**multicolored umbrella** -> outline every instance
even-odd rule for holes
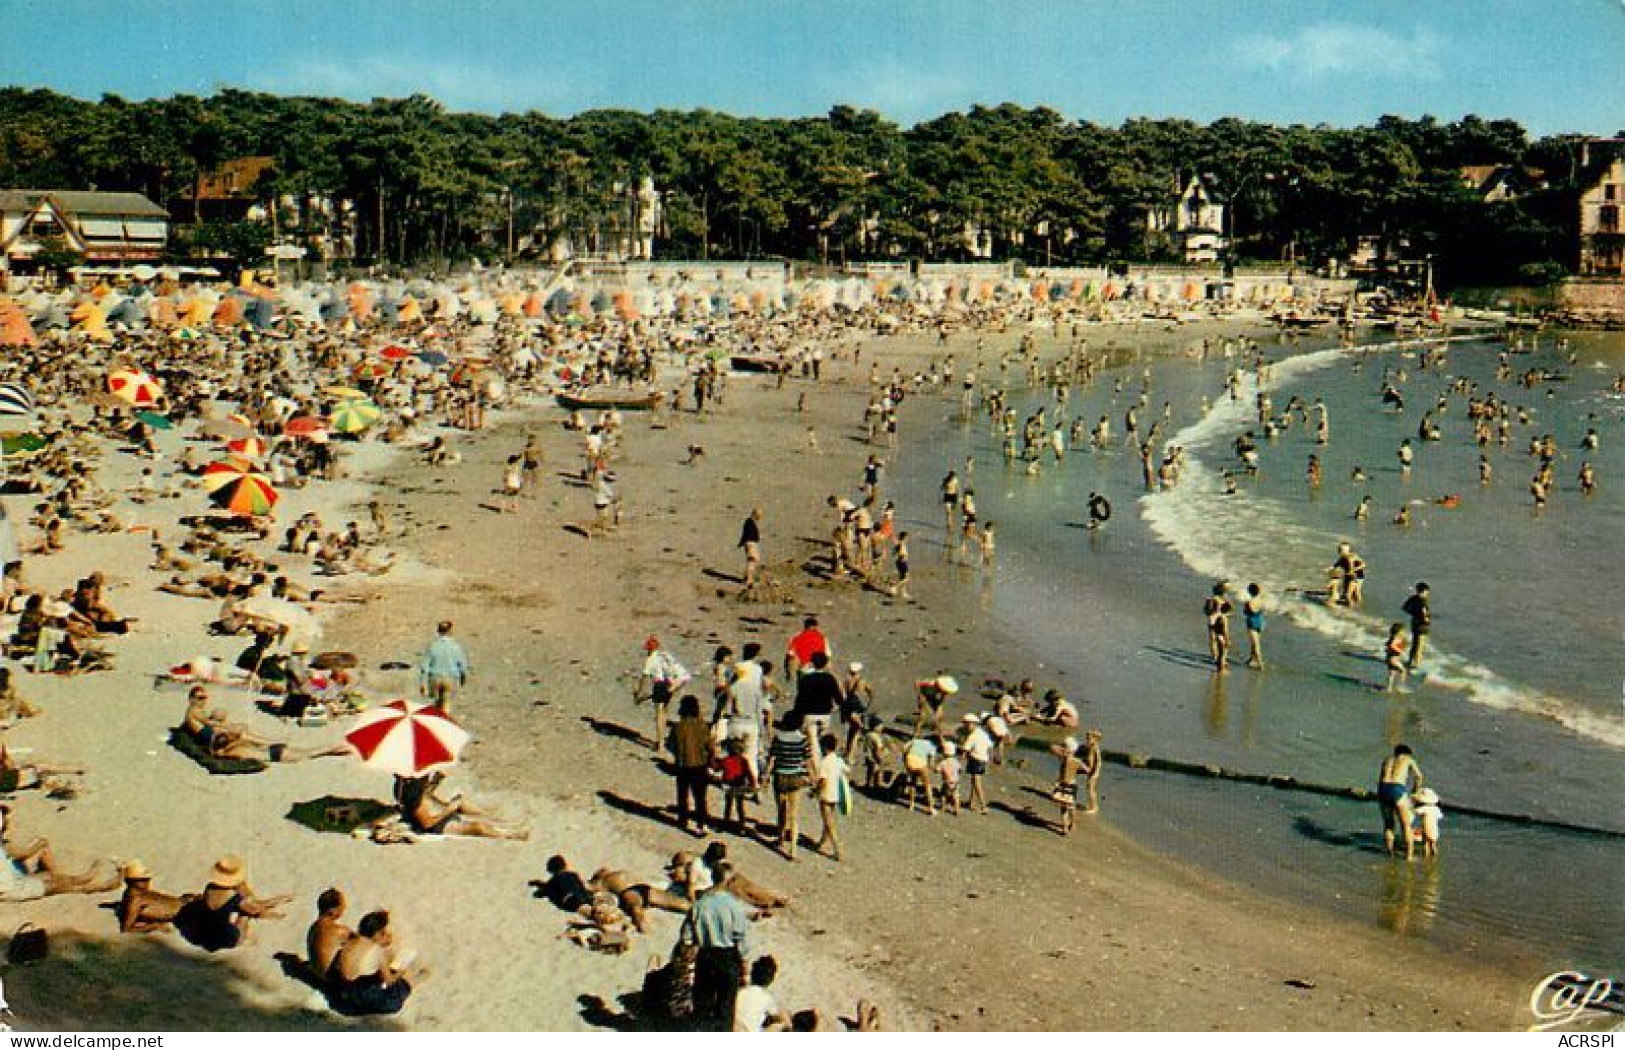
[[[112,371],[107,380],[109,392],[115,397],[128,404],[140,407],[148,407],[158,404],[164,397],[163,386],[155,379],[140,369],[125,368]]]
[[[355,366],[353,373],[355,380],[363,382],[380,379],[389,376],[393,370],[391,365],[381,361],[364,361]]]
[[[265,442],[259,437],[250,435],[228,441],[226,446],[228,451],[234,455],[252,459],[263,457],[268,450]]]
[[[35,403],[31,392],[23,385],[14,382],[0,383],[0,416],[19,416],[31,414],[35,408]]]
[[[396,700],[365,712],[345,738],[366,765],[403,777],[419,777],[454,763],[470,736],[439,707]]]
[[[332,430],[340,434],[357,434],[363,432],[379,420],[382,414],[381,409],[370,401],[362,399],[349,399],[340,402],[334,409],[329,418],[329,424]]]
[[[205,471],[204,484],[211,489],[210,499],[219,507],[235,515],[244,516],[265,516],[271,513],[279,497],[267,476],[256,471],[236,469],[246,465],[239,461],[227,461],[223,463],[212,464]]]

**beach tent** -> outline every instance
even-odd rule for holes
[[[545,299],[538,291],[534,290],[526,295],[521,306],[521,312],[525,317],[533,319],[541,317],[545,312]]]
[[[0,299],[0,346],[15,347],[23,347],[36,345],[38,340],[26,316],[16,304],[7,299]]]
[[[374,307],[374,297],[364,285],[359,282],[350,284],[345,294],[345,300],[348,306],[348,316],[361,320],[365,320],[371,317]]]
[[[129,328],[137,328],[146,324],[148,312],[145,304],[147,300],[143,298],[127,297],[120,299],[107,308],[106,317],[109,324],[121,324]]]
[[[215,307],[212,314],[212,321],[216,327],[235,327],[241,325],[244,320],[244,309],[242,300],[234,295],[225,295]]]
[[[105,314],[95,302],[87,299],[76,306],[70,315],[74,330],[84,335],[93,342],[112,342],[112,334],[108,327]]]
[[[408,294],[402,298],[397,305],[397,322],[401,324],[417,323],[423,320],[422,309],[417,299]]]
[[[244,319],[256,329],[264,329],[270,327],[274,319],[274,304],[268,299],[256,297],[249,299],[244,306]]]

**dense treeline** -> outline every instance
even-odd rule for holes
[[[1569,259],[1564,197],[1577,176],[1578,136],[1531,141],[1513,120],[1382,118],[1369,128],[1284,127],[1225,118],[1206,125],[1178,119],[1135,119],[1113,128],[1009,104],[947,114],[905,130],[872,112],[838,107],[822,118],[760,119],[706,112],[596,110],[569,117],[451,113],[422,95],[366,103],[226,90],[208,99],[184,96],[133,103],[111,95],[94,104],[41,90],[0,89],[0,186],[136,189],[165,204],[194,193],[198,175],[235,156],[272,155],[277,162],[255,190],[262,196],[351,202],[359,256],[398,262],[501,254],[510,217],[518,230],[608,245],[640,218],[635,186],[648,176],[666,196],[657,254],[676,257],[775,255],[808,260],[964,258],[967,223],[985,230],[995,257],[1053,262],[1158,259],[1171,248],[1146,234],[1145,211],[1191,174],[1204,172],[1233,203],[1236,250],[1242,258],[1315,262],[1348,254],[1358,237],[1376,235],[1410,258],[1433,255],[1444,281],[1503,280]],[[1544,170],[1553,189],[1509,204],[1483,205],[1459,180],[1461,166],[1506,163]],[[279,218],[287,237],[313,232],[324,222],[311,206]]]

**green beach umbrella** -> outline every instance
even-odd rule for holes
[[[341,434],[359,434],[377,422],[381,415],[381,409],[370,401],[359,399],[347,399],[339,403],[334,409],[329,419],[329,426],[335,432]]]
[[[171,429],[174,424],[169,418],[159,413],[148,411],[136,412],[136,418],[142,422],[156,429],[163,430]]]

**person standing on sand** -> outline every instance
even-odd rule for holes
[[[1412,817],[1411,792],[1423,788],[1423,775],[1413,756],[1411,748],[1407,744],[1401,743],[1395,746],[1392,754],[1380,764],[1377,797],[1381,808],[1384,826],[1384,841],[1386,852],[1391,856],[1395,853],[1396,837],[1402,842],[1405,857],[1408,861],[1414,855],[1411,831]]]
[[[1256,670],[1262,670],[1264,666],[1261,651],[1261,637],[1264,626],[1264,607],[1260,585],[1255,582],[1249,584],[1243,606],[1243,618],[1249,642],[1249,651],[1245,665]]]
[[[1221,673],[1227,670],[1228,652],[1230,641],[1228,616],[1234,609],[1227,596],[1227,583],[1221,582],[1214,584],[1211,595],[1204,601],[1204,613],[1206,617],[1209,648],[1215,671]]]
[[[965,756],[964,772],[969,781],[969,791],[965,805],[972,811],[979,814],[987,814],[988,808],[984,787],[984,779],[994,751],[994,739],[984,727],[981,719],[976,713],[967,713],[962,718],[968,732],[961,745]]]
[[[810,665],[813,655],[820,652],[829,657],[833,656],[827,637],[820,628],[818,618],[810,615],[803,618],[803,629],[794,636],[787,645],[785,659],[785,667],[787,675],[794,676]]]
[[[761,508],[753,508],[743,523],[741,534],[737,546],[744,551],[746,562],[744,581],[744,587],[747,591],[755,585],[761,562],[761,554],[760,550],[761,536],[759,527],[762,516]]]
[[[469,672],[469,662],[462,646],[452,635],[453,624],[450,620],[438,623],[437,635],[424,654],[419,665],[420,687],[422,694],[448,714],[457,692],[466,684]]]
[[[894,563],[897,576],[896,582],[891,589],[891,596],[913,601],[907,590],[910,566],[910,560],[908,544],[909,534],[906,530],[899,532],[894,553]]]
[[[711,821],[708,806],[711,767],[715,754],[715,743],[710,727],[703,719],[698,698],[692,695],[684,695],[679,702],[679,719],[673,734],[673,749],[676,790],[676,810],[680,830],[703,838]]]
[[[956,534],[956,518],[961,498],[961,487],[957,473],[950,470],[942,482],[941,493],[945,516],[945,533],[951,544]]]
[[[811,782],[812,748],[799,717],[793,712],[781,717],[769,748],[767,771],[774,792],[778,818],[777,835],[779,849],[786,859],[794,861],[799,838],[799,818],[801,795]]]
[[[1412,595],[1406,599],[1401,608],[1410,618],[1411,644],[1406,666],[1407,670],[1414,672],[1419,664],[1431,626],[1430,587],[1426,582],[1418,582]]]
[[[1084,813],[1095,814],[1099,810],[1098,784],[1102,769],[1103,761],[1100,744],[1103,735],[1099,729],[1090,729],[1085,734],[1085,740],[1080,756],[1082,764],[1080,772],[1085,778],[1086,795]]]
[[[1056,830],[1063,835],[1070,835],[1074,826],[1074,817],[1077,804],[1077,777],[1083,769],[1083,762],[1076,739],[1068,736],[1062,743],[1051,746],[1051,751],[1059,760],[1056,783],[1051,790],[1050,797],[1060,806]]]
[[[822,823],[822,832],[814,851],[822,854],[828,844],[833,859],[838,862],[842,861],[843,855],[838,833],[838,815],[849,810],[850,804],[849,765],[840,752],[838,737],[831,732],[821,738],[822,757],[817,760],[816,786]]]
[[[661,648],[658,638],[652,635],[645,640],[646,655],[634,693],[634,702],[650,701],[654,708],[655,733],[653,747],[658,755],[666,752],[666,732],[670,704],[677,690],[691,678],[688,672],[670,653]]]
[[[741,988],[749,946],[750,917],[746,906],[725,887],[734,872],[732,862],[720,860],[713,867],[713,885],[695,901],[685,921],[685,937],[697,946],[694,968],[693,998],[695,1017],[702,1021],[731,1027],[736,998]]]

